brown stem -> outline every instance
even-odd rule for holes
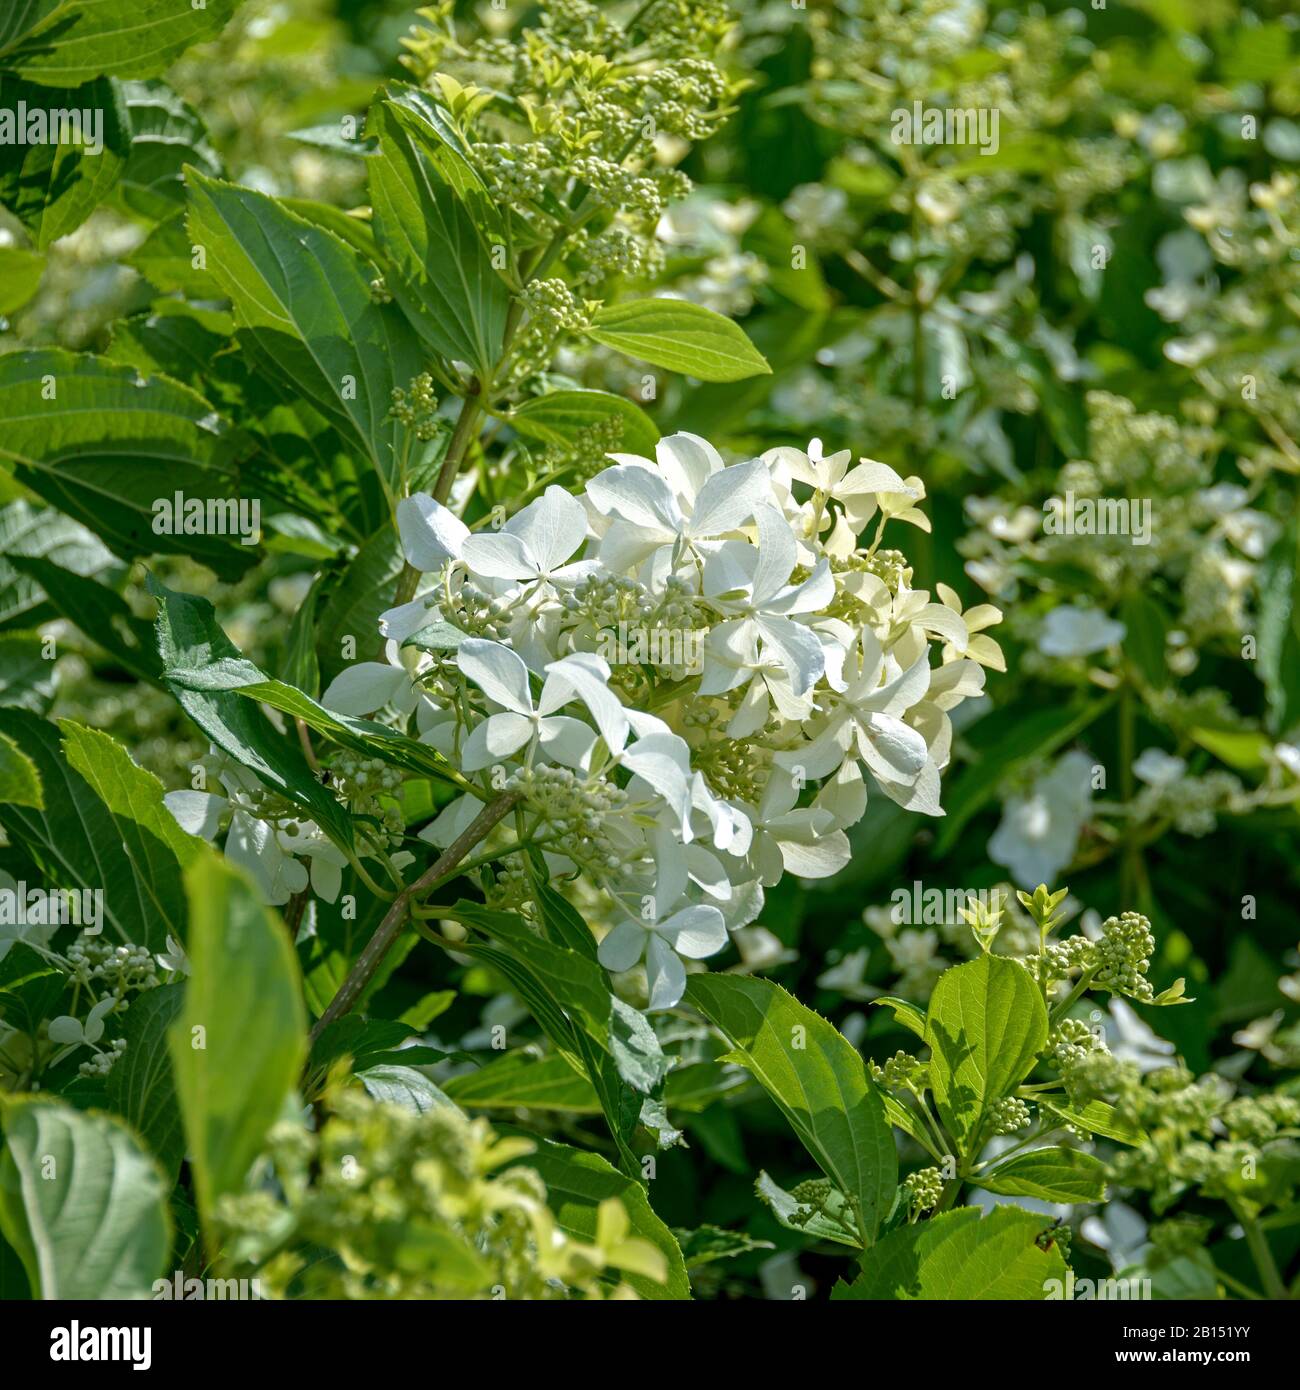
[[[315,1042],[326,1027],[352,1009],[370,982],[404,925],[411,902],[449,873],[514,807],[520,798],[517,793],[509,792],[489,803],[428,870],[399,893],[336,994],[311,1031],[311,1042]]]

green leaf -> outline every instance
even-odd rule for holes
[[[43,621],[55,611],[36,582],[19,572],[12,562],[17,557],[43,558],[82,577],[95,576],[116,565],[113,555],[90,530],[53,508],[34,506],[22,499],[0,508],[0,626],[34,625]]]
[[[547,445],[563,447],[572,444],[581,431],[609,420],[616,420],[622,429],[621,439],[610,450],[652,457],[660,435],[653,421],[639,406],[624,397],[597,390],[560,390],[524,401],[505,418],[520,435]]]
[[[1287,734],[1300,720],[1300,524],[1293,523],[1275,542],[1259,572],[1260,606],[1258,624],[1258,665],[1268,698],[1268,728],[1276,733]]]
[[[322,685],[326,685],[356,659],[343,657],[346,640],[351,638],[354,652],[379,651],[378,628],[379,615],[392,606],[394,586],[404,563],[404,557],[394,528],[386,524],[374,533],[356,553],[333,588],[328,591],[317,625],[317,647]]]
[[[251,883],[215,855],[205,853],[187,868],[185,880],[190,916],[188,951],[191,967],[183,1008],[167,1035],[199,1207],[206,1225],[211,1221],[214,1203],[222,1194],[238,1190],[297,1080],[306,1052],[306,1027],[297,962],[284,923],[261,903]]]
[[[621,1277],[645,1300],[689,1300],[690,1288],[683,1256],[671,1231],[655,1213],[641,1184],[621,1173],[599,1155],[543,1139],[536,1139],[536,1151],[519,1159],[519,1165],[538,1171],[547,1188],[547,1201],[561,1229],[572,1238],[586,1242],[595,1241],[599,1203],[617,1197],[628,1214],[632,1235],[648,1241],[663,1251],[668,1263],[668,1277],[665,1284],[627,1271]]]
[[[56,671],[54,663],[46,649],[46,640],[38,633],[8,632],[0,635],[0,707],[22,708],[38,714],[46,713],[53,702],[56,683]]]
[[[352,821],[343,807],[312,773],[295,738],[280,735],[251,702],[232,691],[205,687],[203,673],[224,663],[239,663],[238,670],[248,665],[217,624],[213,607],[207,600],[173,592],[150,575],[147,587],[158,601],[158,648],[165,670],[165,679],[182,708],[215,744],[304,811],[341,847],[350,850],[353,840]]]
[[[466,361],[480,377],[489,375],[500,354],[510,297],[505,283],[492,265],[490,248],[481,239],[469,210],[431,155],[427,127],[410,108],[380,101],[372,110],[368,129],[379,138],[379,155],[368,161],[375,236],[388,261],[387,286],[426,341],[445,357]]]
[[[892,1011],[898,1023],[923,1040],[926,1035],[926,1023],[925,1016],[918,1007],[903,999],[893,996],[882,996],[869,1001],[872,1006],[887,1007]]]
[[[49,348],[0,355],[0,416],[6,423],[0,438],[0,463],[7,463],[16,481],[94,532],[125,560],[161,553],[181,554],[211,566],[222,578],[235,579],[256,560],[255,549],[241,544],[236,535],[159,533],[154,529],[159,499],[170,503],[178,490],[188,499],[232,499],[238,496],[238,473],[233,464],[234,442],[228,427],[199,395],[161,375],[144,379],[132,368],[87,355]]]
[[[756,1194],[768,1207],[781,1225],[806,1237],[819,1240],[827,1240],[856,1249],[861,1248],[858,1240],[851,1229],[852,1215],[848,1210],[842,1193],[833,1193],[827,1204],[832,1216],[815,1211],[805,1220],[799,1217],[800,1212],[807,1209],[788,1192],[782,1188],[764,1171],[760,1171],[755,1187]],[[843,1223],[830,1218],[839,1216],[842,1209],[846,1218]]]
[[[96,76],[149,77],[161,74],[186,47],[215,37],[229,20],[240,0],[208,0],[200,7],[168,0],[39,0],[19,0],[28,17],[0,35],[9,45],[2,65],[39,82],[57,86],[82,82]],[[31,23],[37,7],[41,18]]]
[[[1039,989],[1026,969],[1017,961],[987,954],[974,961],[949,969],[940,977],[930,999],[925,1038],[931,1049],[930,1084],[940,1118],[961,1147],[963,1156],[970,1156],[980,1141],[986,1115],[995,1102],[1012,1093],[1034,1065],[1035,1059],[1046,1043],[1048,1028],[1047,1012]]]
[[[575,1070],[562,1056],[540,1057],[530,1050],[518,1049],[491,1061],[476,1070],[452,1078],[444,1086],[446,1093],[461,1106],[476,1109],[497,1109],[521,1107],[547,1111],[581,1114],[600,1113],[600,1102],[588,1078]]]
[[[187,170],[190,238],[205,249],[206,267],[234,305],[241,340],[266,371],[296,387],[316,409],[359,441],[393,494],[401,492],[401,461],[395,447],[400,426],[390,415],[393,388],[406,386],[423,368],[423,356],[416,336],[395,306],[376,303],[369,287],[375,273],[355,250],[334,234],[290,212],[269,196]]]
[[[1145,1142],[1147,1137],[1142,1131],[1122,1123],[1116,1117],[1113,1106],[1103,1101],[1093,1100],[1080,1107],[1074,1107],[1035,1095],[1035,1101],[1041,1109],[1055,1116],[1064,1123],[1072,1124],[1093,1134],[1130,1146],[1137,1146]]]
[[[134,943],[161,952],[168,932],[184,937],[184,902],[177,896],[174,867],[168,871],[168,845],[148,828],[146,783],[161,790],[155,779],[131,763],[128,754],[104,734],[85,733],[112,746],[117,752],[93,773],[98,784],[121,801],[111,811],[96,790],[66,758],[55,726],[27,711],[0,708],[0,733],[18,745],[34,764],[44,790],[44,810],[0,803],[0,823],[42,868],[51,886],[102,893],[103,926],[122,943]],[[129,798],[140,797],[139,809],[131,808]],[[133,813],[144,817],[142,825],[132,819]]]
[[[897,1182],[897,1159],[893,1136],[881,1098],[856,1050],[828,1022],[766,979],[718,974],[698,974],[688,978],[686,999],[723,1033],[734,1049],[728,1058],[750,1071],[774,1100],[816,1162],[856,1208],[864,1246],[871,1243],[893,1201]]]
[[[386,1063],[369,1067],[357,1073],[357,1077],[371,1097],[378,1102],[395,1105],[417,1113],[424,1113],[442,1106],[454,1106],[454,1102],[433,1082],[410,1066]]]
[[[39,586],[57,612],[79,628],[92,643],[107,652],[131,675],[155,685],[161,673],[150,624],[136,617],[129,604],[114,590],[94,580],[64,569],[48,560],[34,557],[10,555],[7,560],[14,570]]]
[[[163,1274],[172,1241],[163,1175],[129,1129],[117,1118],[34,1097],[10,1096],[0,1103],[6,1147],[0,1158],[0,1231],[21,1257],[32,1289],[46,1300],[150,1298],[153,1282]]]
[[[138,1132],[174,1183],[185,1151],[183,1129],[167,1043],[167,1031],[181,1011],[184,992],[182,984],[164,985],[137,995],[129,1007],[121,1031],[127,1045],[125,1052],[114,1064],[108,1076],[107,1091],[112,1108]]]
[[[1107,1167],[1100,1159],[1077,1150],[1056,1147],[1039,1149],[1020,1154],[972,1178],[972,1182],[987,1191],[1006,1196],[1023,1196],[1056,1203],[1093,1203],[1105,1200]]]
[[[9,803],[40,810],[44,808],[42,783],[35,764],[18,746],[10,736],[0,734],[0,804]]]
[[[1121,608],[1120,616],[1125,628],[1123,651],[1146,682],[1155,689],[1161,689],[1168,685],[1170,674],[1165,656],[1166,624],[1163,612],[1159,605],[1141,590],[1128,595]]]
[[[28,228],[39,252],[79,227],[112,192],[130,149],[129,121],[118,91],[109,81],[97,80],[65,90],[34,85],[8,73],[0,73],[0,202]],[[54,125],[52,113],[68,117]]]
[[[901,1227],[884,1238],[868,1257],[867,1265],[851,1284],[837,1283],[830,1296],[835,1300],[1046,1300],[1049,1280],[1064,1280],[1066,1267],[1058,1248],[1043,1234],[1048,1227],[1045,1218],[1008,1206],[1000,1206],[984,1217],[974,1207],[943,1213],[922,1223]]]
[[[45,256],[38,252],[22,250],[14,247],[0,247],[0,315],[8,316],[20,309],[36,295],[45,268]]]
[[[711,310],[685,300],[653,298],[605,306],[598,310],[586,336],[636,359],[711,382],[733,382],[772,370],[736,323]]]
[[[689,1271],[722,1259],[735,1258],[755,1251],[775,1249],[773,1242],[752,1238],[745,1232],[730,1230],[707,1224],[688,1230],[675,1228],[674,1233]]]
[[[129,119],[130,151],[116,193],[128,211],[154,222],[166,219],[185,205],[185,192],[182,171],[189,164],[214,177],[222,172],[220,159],[209,143],[202,118],[176,93],[161,81],[123,83],[121,89]]]

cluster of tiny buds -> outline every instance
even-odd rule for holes
[[[920,1090],[926,1083],[927,1064],[900,1049],[880,1067],[873,1062],[869,1063],[873,1079],[891,1090]]]
[[[91,1058],[79,1064],[79,1075],[84,1078],[103,1077],[107,1075],[126,1050],[127,1044],[125,1039],[120,1037],[113,1040],[107,1049],[96,1052]]]
[[[374,816],[381,821],[384,831],[392,838],[399,838],[404,834],[405,823],[400,806],[394,801],[403,781],[401,771],[378,759],[369,759],[345,750],[335,756],[330,766],[331,783],[336,791],[349,802],[354,812]],[[291,821],[284,827],[291,835],[297,831],[297,825]]]
[[[903,1180],[903,1187],[910,1205],[915,1212],[923,1212],[931,1210],[937,1206],[942,1196],[944,1184],[941,1171],[936,1167],[927,1167],[912,1172]]]
[[[441,427],[436,415],[438,400],[433,390],[433,379],[428,373],[423,373],[413,379],[406,389],[395,387],[391,395],[391,415],[413,432],[418,440],[426,442],[436,437]]]
[[[518,294],[530,317],[530,321],[541,335],[548,338],[562,331],[581,332],[591,325],[587,305],[576,297],[566,283],[558,278],[530,281]]]
[[[73,980],[86,987],[94,981],[102,982],[120,996],[130,989],[144,990],[154,988],[160,983],[154,958],[146,947],[137,945],[113,945],[97,936],[83,933],[68,947],[67,957]]]
[[[519,793],[528,807],[541,815],[543,825],[551,837],[551,847],[580,863],[598,871],[613,872],[621,867],[623,860],[602,832],[606,817],[619,811],[626,801],[627,793],[607,779],[584,780],[570,768],[545,765],[515,769],[504,782],[504,791]]]
[[[1062,1071],[1077,1065],[1092,1053],[1105,1050],[1105,1045],[1087,1024],[1078,1019],[1064,1018],[1049,1035],[1048,1052],[1054,1062]]]
[[[1156,945],[1149,920],[1138,912],[1126,911],[1119,917],[1110,917],[1103,923],[1101,939],[1095,943],[1097,968],[1096,981],[1098,985],[1129,996],[1143,1002],[1150,1002],[1155,994],[1146,976]]]
[[[379,304],[392,303],[393,297],[387,286],[384,276],[379,276],[369,282],[370,297],[373,302]]]
[[[1017,1097],[1006,1097],[995,1102],[991,1113],[993,1126],[992,1133],[997,1136],[1011,1135],[1027,1128],[1032,1118],[1030,1107],[1026,1101]]]

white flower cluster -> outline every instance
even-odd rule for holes
[[[679,433],[658,443],[655,460],[623,455],[589,481],[581,498],[552,485],[497,529],[472,529],[430,496],[414,495],[399,505],[398,522],[407,561],[424,574],[424,591],[380,619],[389,661],[358,663],[331,682],[322,702],[341,714],[414,716],[420,737],[443,753],[475,789],[452,802],[422,834],[436,845],[450,845],[491,797],[512,789],[522,796],[511,833],[540,848],[555,879],[580,877],[607,897],[612,924],[598,947],[606,968],[624,972],[645,959],[651,1008],[671,1008],[683,994],[686,959],[710,957],[761,910],[763,891],[788,871],[807,878],[831,875],[850,859],[846,829],[860,819],[868,802],[864,770],[883,793],[905,808],[938,817],[940,780],[952,740],[949,710],[982,690],[985,664],[1001,661],[990,638],[975,646],[954,594],[941,603],[909,587],[911,571],[900,553],[879,548],[889,519],[929,528],[916,504],[924,487],[881,463],[785,447],[730,467],[704,439]]]

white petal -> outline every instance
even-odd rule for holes
[[[478,638],[466,638],[457,650],[456,659],[460,670],[492,700],[506,709],[521,714],[532,714],[533,706],[527,667],[516,653],[502,644]]]
[[[617,924],[600,942],[597,951],[599,961],[606,969],[617,972],[628,970],[640,960],[647,943],[649,934],[643,926],[633,920],[624,920]]]
[[[671,945],[674,951],[690,959],[704,959],[723,949],[728,940],[725,922],[719,909],[710,905],[691,905],[674,914],[666,920],[655,925],[652,931]]]
[[[626,711],[608,684],[610,673],[609,665],[595,653],[575,653],[549,664],[539,707],[541,713],[548,714],[568,701],[559,698],[567,690],[581,699],[593,716],[609,750],[616,756],[622,752],[627,740],[629,726]]]
[[[553,485],[547,487],[543,495],[525,507],[506,524],[505,533],[520,538],[541,572],[546,574],[564,564],[584,542],[587,530],[586,514],[581,503],[561,487]]]
[[[511,756],[526,745],[532,737],[535,727],[530,718],[508,711],[490,717],[478,725],[467,738],[461,751],[460,762],[462,771],[469,773],[480,770]]]
[[[468,527],[449,509],[429,495],[421,493],[402,499],[395,512],[405,558],[415,569],[425,572],[439,570],[447,560],[459,558],[463,544],[470,534]]]
[[[388,704],[404,689],[410,689],[410,677],[403,668],[379,662],[359,662],[341,672],[330,684],[320,698],[326,708],[343,715],[356,716],[368,715]]]
[[[461,557],[471,574],[477,578],[516,580],[536,579],[538,567],[525,544],[518,536],[504,532],[471,535],[464,543]]]
[[[163,802],[185,832],[211,841],[218,831],[220,817],[229,803],[224,797],[211,793],[196,791],[183,790],[165,793]]]
[[[923,736],[893,716],[871,714],[860,727],[859,748],[864,760],[874,773],[894,781],[909,783],[915,779],[928,758],[928,750]]]
[[[679,1003],[685,991],[686,975],[684,965],[668,944],[655,933],[650,933],[648,942],[646,965],[648,986],[650,995],[648,1009],[652,1011],[671,1009]]]
[[[656,459],[659,467],[675,492],[690,498],[696,497],[708,478],[724,466],[724,461],[715,448],[703,438],[687,432],[679,432],[660,439],[656,446]]]
[[[689,526],[689,534],[696,539],[718,536],[737,529],[752,517],[756,508],[771,500],[772,494],[770,476],[764,462],[757,460],[731,466],[714,473],[703,486],[696,498]]]
[[[541,720],[539,727],[539,740],[542,751],[548,759],[572,768],[582,768],[586,766],[596,741],[595,731],[578,719],[564,716],[558,716]]]
[[[586,490],[588,496],[601,513],[614,516],[655,533],[676,533],[683,525],[683,518],[666,479],[658,471],[634,465],[617,465],[598,474],[588,482]]]

